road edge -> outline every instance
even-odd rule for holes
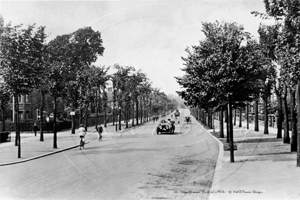
[[[30,161],[44,157],[55,154],[68,150],[76,148],[80,146],[81,145],[75,145],[70,147],[69,147],[55,151],[44,154],[37,156],[22,160],[13,162],[5,163],[0,164],[0,168],[2,166],[6,166],[11,165],[18,164]],[[88,142],[84,143],[86,144],[90,143]]]
[[[199,121],[195,119],[198,124],[216,141],[219,145],[219,150],[218,157],[217,159],[215,168],[214,173],[213,179],[211,187],[211,191],[208,191],[208,199],[210,198],[210,194],[214,191],[218,190],[220,185],[219,184],[221,181],[221,169],[223,164],[224,154],[224,146],[222,142],[212,134],[211,134],[209,130],[205,129],[205,128]]]

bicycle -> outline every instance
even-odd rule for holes
[[[83,149],[84,147],[85,141],[84,140],[84,136],[82,134],[80,137],[80,151],[82,146]]]

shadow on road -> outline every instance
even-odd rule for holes
[[[283,140],[279,138],[254,138],[252,139],[244,139],[241,141],[237,141],[234,143],[256,143],[265,142],[263,143],[268,142],[279,142]]]

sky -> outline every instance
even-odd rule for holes
[[[49,41],[59,35],[68,34],[73,32],[80,28],[91,26],[94,31],[99,31],[103,40],[104,51],[103,56],[99,57],[95,64],[99,65],[112,66],[117,63],[123,66],[132,66],[136,69],[146,73],[154,88],[158,88],[167,94],[176,94],[176,91],[182,90],[174,77],[181,77],[185,73],[180,69],[184,68],[182,57],[186,57],[185,49],[193,45],[197,45],[204,37],[202,31],[202,22],[216,22],[214,21],[236,22],[244,27],[246,31],[251,33],[254,37],[258,37],[257,29],[261,20],[250,13],[252,11],[264,12],[264,5],[263,0],[115,0],[75,1],[6,1],[0,0],[0,14],[3,16],[5,23],[11,22],[13,25],[22,24],[26,25],[35,23],[38,26],[46,26],[46,32],[49,36]]]

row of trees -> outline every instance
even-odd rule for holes
[[[282,138],[282,121],[284,121],[284,143],[291,143],[291,151],[298,151],[297,162],[297,166],[300,166],[300,148],[299,144],[300,126],[298,122],[298,133],[296,125],[297,120],[296,105],[298,105],[298,116],[300,112],[300,99],[298,94],[297,99],[297,104],[295,98],[297,89],[300,87],[299,74],[299,48],[300,3],[296,0],[264,0],[266,7],[266,13],[253,12],[254,15],[259,16],[265,19],[271,19],[275,21],[274,25],[269,25],[261,24],[258,31],[259,35],[259,41],[256,41],[249,33],[245,32],[242,26],[235,23],[218,22],[212,23],[203,23],[203,31],[206,37],[196,46],[186,49],[188,54],[187,58],[183,58],[186,66],[183,70],[187,73],[182,77],[177,77],[178,83],[183,86],[186,90],[178,92],[186,101],[188,105],[195,107],[200,107],[208,112],[223,111],[228,110],[229,137],[231,157],[231,162],[234,162],[233,147],[232,109],[239,109],[243,108],[253,101],[257,104],[260,97],[264,100],[265,128],[264,133],[268,135],[268,103],[272,91],[275,91],[277,98],[277,124],[278,130],[277,137]],[[292,136],[290,141],[289,134],[289,121],[292,125]]]
[[[113,99],[115,110],[119,113],[115,115],[121,116],[123,113],[127,128],[129,119],[132,119],[132,126],[136,124],[142,123],[145,118],[149,119],[150,116],[155,115],[159,115],[166,112],[170,110],[174,110],[178,107],[178,103],[173,99],[169,97],[158,89],[156,88],[152,88],[151,83],[147,77],[145,73],[141,72],[141,70],[136,71],[134,67],[116,65],[113,67],[117,70],[111,77],[114,87],[113,95],[114,99]],[[121,128],[121,119],[119,116],[119,131]]]
[[[4,20],[0,15],[0,60],[1,74],[3,79],[0,90],[1,107],[3,111],[10,98],[14,97],[15,107],[16,139],[15,143],[18,148],[18,157],[21,158],[21,144],[18,99],[20,94],[30,94],[33,90],[38,91],[41,97],[40,106],[40,112],[43,113],[45,105],[45,98],[51,97],[53,103],[54,125],[53,129],[54,133],[53,148],[57,148],[57,109],[58,103],[63,104],[65,110],[73,111],[80,114],[82,123],[82,116],[88,117],[92,103],[94,103],[97,91],[103,91],[104,108],[107,104],[107,95],[105,91],[106,84],[108,80],[112,80],[114,87],[114,106],[117,107],[120,113],[128,113],[130,102],[135,102],[137,113],[138,113],[139,104],[145,107],[151,104],[153,109],[161,109],[160,105],[170,101],[165,94],[153,89],[145,74],[140,71],[135,72],[135,68],[115,65],[117,72],[111,75],[108,74],[109,67],[93,65],[99,56],[102,56],[104,51],[100,32],[94,30],[90,27],[81,28],[69,34],[60,35],[47,42],[47,35],[43,26],[37,27],[33,24],[26,27],[22,25],[13,26],[10,24],[4,25]],[[41,114],[41,129],[40,140],[43,141],[43,114]],[[72,115],[72,133],[75,133],[75,119],[76,115]],[[161,102],[157,102],[155,98],[159,98]]]

